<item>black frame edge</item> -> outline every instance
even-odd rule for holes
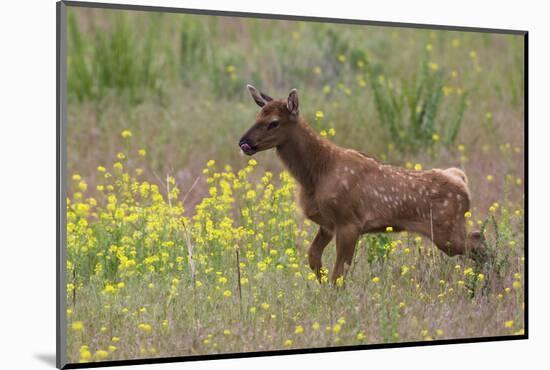
[[[66,328],[66,286],[65,282],[66,254],[66,201],[64,196],[66,180],[62,177],[65,175],[66,145],[65,134],[66,112],[66,88],[67,54],[66,42],[67,38],[66,26],[67,6],[63,1],[57,1],[56,6],[56,174],[57,178],[56,185],[56,269],[56,367],[60,369],[67,365],[66,346],[67,341]]]
[[[523,108],[524,112],[523,147],[524,172],[523,191],[524,196],[523,207],[524,213],[523,217],[524,227],[523,253],[525,258],[523,267],[525,284],[524,289],[524,327],[526,340],[529,338],[529,250],[529,164],[529,78],[529,32],[525,32],[523,39],[523,71],[524,75],[523,79],[524,83],[523,90]]]
[[[60,199],[60,181],[59,183],[60,175],[59,161],[60,147],[59,136],[60,114],[60,94],[59,90],[60,66],[60,58],[59,41],[61,37],[60,25],[61,11],[62,3],[58,2],[56,4],[56,230],[56,287],[56,367],[61,368],[64,364],[61,363],[61,359],[60,316],[61,309],[60,304],[60,280],[60,251],[62,247],[59,240],[60,222],[60,209],[59,205]]]

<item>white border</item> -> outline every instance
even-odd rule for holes
[[[4,341],[0,360],[5,368],[53,368],[55,348],[55,50],[55,2],[51,0],[15,1],[3,3],[1,27],[2,52],[2,82],[2,130],[0,152],[2,160],[0,190],[2,196],[0,245],[2,294],[0,334]],[[550,246],[544,231],[548,198],[546,191],[548,163],[545,148],[550,135],[547,107],[550,99],[549,78],[550,59],[548,46],[550,29],[544,2],[524,1],[519,2],[455,0],[451,1],[386,1],[373,3],[345,0],[323,3],[317,1],[301,2],[288,0],[268,1],[247,0],[159,1],[113,1],[117,3],[194,8],[387,21],[526,30],[530,31],[530,176],[530,332],[531,339],[527,341],[467,344],[445,346],[364,351],[155,365],[144,365],[151,369],[215,369],[230,368],[257,369],[276,369],[291,367],[330,369],[348,366],[414,369],[419,368],[469,369],[486,368],[512,369],[537,367],[538,361],[542,364],[550,333],[549,318],[550,314],[547,269]]]

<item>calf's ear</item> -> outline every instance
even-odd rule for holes
[[[253,99],[256,103],[258,106],[262,107],[268,102],[272,100],[274,100],[269,96],[259,91],[253,86],[249,84],[247,84],[247,88],[249,91]]]
[[[299,103],[297,91],[296,89],[292,89],[289,94],[287,101],[287,108],[291,115],[296,116],[298,116],[299,112]]]

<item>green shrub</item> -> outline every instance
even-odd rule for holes
[[[450,146],[454,143],[461,126],[463,116],[467,106],[467,95],[464,91],[444,98],[444,93],[448,79],[444,70],[434,63],[429,62],[425,59],[421,62],[417,73],[410,79],[401,78],[397,83],[384,75],[382,65],[370,63],[367,58],[366,64],[368,77],[373,93],[375,106],[380,120],[386,132],[387,140],[393,143],[398,151],[405,153],[414,153],[431,148],[440,143],[446,147]]]
[[[80,101],[89,100],[99,100],[112,92],[121,93],[128,93],[131,102],[139,102],[143,97],[143,93],[148,90],[159,90],[163,64],[156,56],[159,52],[159,17],[150,17],[149,25],[140,35],[136,29],[128,24],[123,14],[115,13],[111,19],[112,31],[95,30],[87,39],[81,32],[75,14],[69,11],[68,21],[69,35],[69,63],[68,67],[69,95]]]

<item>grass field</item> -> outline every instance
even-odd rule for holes
[[[83,9],[69,11],[68,103],[67,275],[68,361],[77,362],[398,342],[523,334],[524,330],[524,159],[523,40],[521,36],[347,25]],[[351,269],[341,287],[317,281],[307,265],[306,251],[318,227],[303,218],[294,200],[296,185],[270,150],[249,159],[241,155],[236,142],[253,122],[257,108],[244,88],[249,82],[275,97],[285,97],[294,86],[300,93],[301,113],[319,133],[340,145],[357,149],[390,163],[413,169],[458,166],[468,174],[474,206],[465,216],[471,229],[483,229],[494,258],[482,267],[463,257],[447,258],[426,239],[410,233],[387,233],[364,236],[359,243]],[[334,259],[334,244],[325,251],[324,264],[330,268]]]

